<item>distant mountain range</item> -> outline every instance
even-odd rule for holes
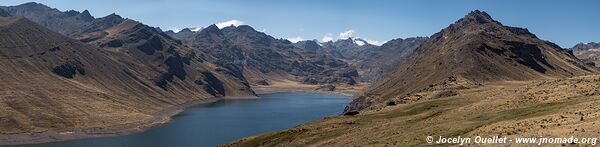
[[[328,54],[321,54],[313,52],[308,52],[295,48],[291,42],[283,39],[276,39],[264,33],[257,31],[251,27],[246,25],[237,26],[230,26],[219,29],[216,25],[212,25],[197,32],[185,31],[180,31],[179,33],[188,32],[187,36],[182,36],[181,40],[185,45],[203,50],[216,58],[217,64],[225,66],[232,70],[236,70],[241,75],[247,78],[254,83],[261,81],[273,81],[290,79],[307,84],[346,84],[353,85],[357,83],[358,73],[347,63],[333,57]],[[172,37],[178,38],[176,35]]]
[[[600,49],[600,43],[592,42],[588,43],[582,43],[576,44],[573,48],[572,46],[571,50],[578,51],[594,49]]]
[[[400,63],[404,57],[408,55],[423,42],[428,38],[426,37],[414,37],[416,38],[396,39],[387,42],[380,46],[373,45],[362,39],[358,38],[352,38],[342,39],[335,41],[324,42],[324,43],[312,40],[300,41],[294,44],[295,46],[310,52],[319,52],[329,54],[341,59],[348,60],[353,67],[357,69],[359,74],[363,80],[370,81],[374,81],[383,77],[392,70],[391,68]]]
[[[318,54],[337,59],[344,61],[352,68],[356,69],[358,73],[358,78],[353,78],[352,82],[358,79],[366,81],[373,81],[379,79],[388,73],[390,69],[389,68],[399,63],[403,57],[409,54],[424,41],[428,38],[426,37],[420,37],[401,39],[394,39],[380,46],[373,45],[362,39],[351,37],[352,38],[341,39],[333,41],[321,42],[314,40],[306,40],[297,42],[291,44],[296,48],[303,49],[303,52],[310,54]],[[206,29],[210,29],[210,27],[207,28],[199,29],[199,31],[193,31],[192,29],[186,28],[177,32],[171,31],[164,32],[174,38],[182,40],[185,42],[191,38],[196,34],[198,34]],[[322,80],[331,81],[330,79],[322,79],[321,82],[316,82],[310,79],[301,80],[310,83],[333,83],[331,82],[322,82]],[[270,36],[269,36],[273,40],[277,40]],[[187,41],[188,46],[191,41]],[[348,69],[340,69],[344,71]]]
[[[165,32],[168,35],[176,39],[181,39],[179,40],[190,37],[191,36],[196,32],[198,31],[193,31],[193,30],[189,28],[185,28],[177,32],[172,31],[174,30],[169,30]]]
[[[63,12],[35,2],[27,3],[15,6],[1,6],[0,9],[2,9],[12,16],[22,16],[39,24],[49,29],[62,34],[69,36],[101,30],[115,25],[120,23],[125,20],[116,14],[112,14],[101,18],[94,18],[87,10],[80,12],[72,10]]]

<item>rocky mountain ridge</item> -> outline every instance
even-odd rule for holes
[[[487,13],[477,10],[470,13],[441,31],[433,35],[412,52],[402,64],[398,65],[395,70],[384,79],[373,84],[367,92],[366,96],[356,99],[347,107],[347,111],[364,109],[373,105],[382,105],[387,101],[404,102],[412,94],[426,90],[440,83],[457,82],[474,86],[482,83],[511,80],[527,80],[549,78],[553,77],[560,78],[596,73],[597,71],[576,58],[570,51],[563,49],[557,45],[540,39],[526,29],[506,26],[495,20]]]
[[[600,43],[592,42],[588,42],[590,43],[579,43],[572,47],[571,50],[576,51],[580,51],[594,49],[600,49]]]
[[[94,18],[87,9],[81,12],[73,10],[65,11],[64,12],[54,8],[51,8],[43,4],[32,2],[30,2],[15,6],[0,6],[1,9],[13,16],[22,16],[47,28],[53,31],[69,36],[92,32],[108,28],[120,23],[125,20],[125,19],[113,13],[107,16],[100,18]]]
[[[290,42],[284,39],[277,39],[262,32],[257,31],[248,25],[230,26],[219,29],[216,25],[212,25],[181,39],[185,45],[202,50],[214,57],[217,63],[249,79],[253,83],[258,84],[260,82],[282,80],[292,80],[307,84],[338,84],[353,85],[357,83],[358,77],[356,70],[352,69],[349,64],[330,55],[302,50],[297,48]]]

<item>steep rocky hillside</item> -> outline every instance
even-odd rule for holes
[[[590,49],[588,50],[574,51],[574,55],[578,58],[583,61],[590,66],[600,67],[600,49]]]
[[[398,64],[402,64],[403,59],[408,56],[428,38],[425,37],[416,37],[412,38],[408,38],[404,39],[400,38],[391,40],[376,48],[364,51],[360,55],[353,64],[357,69],[362,78],[371,81],[375,81],[380,79],[386,76],[391,72],[395,70]]]
[[[112,57],[120,61],[136,60],[141,62],[146,66],[158,71],[161,74],[152,78],[155,85],[167,90],[174,86],[178,88],[184,88],[191,85],[199,85],[213,96],[226,96],[247,95],[251,90],[245,78],[237,75],[231,71],[216,65],[209,61],[208,56],[201,52],[193,50],[184,46],[178,41],[159,31],[153,28],[133,20],[126,20],[126,21],[107,29],[82,35],[78,39],[89,44],[100,47],[114,54],[119,55]],[[215,78],[214,74],[225,79],[230,79],[220,83],[218,79],[205,79],[208,78]],[[213,86],[213,80],[216,80],[219,84]],[[189,89],[193,92],[197,89]]]
[[[411,94],[432,89],[437,85],[442,85],[458,81],[465,86],[498,81],[523,80],[541,79],[554,77],[558,78],[589,74],[596,72],[593,68],[584,64],[568,51],[550,42],[538,39],[534,34],[530,33],[527,29],[505,26],[491,18],[487,13],[479,11],[473,11],[458,21],[432,36],[419,47],[401,64],[397,66],[395,71],[386,78],[374,84],[365,96],[354,100],[346,110],[360,110],[375,105],[382,105],[387,101],[396,101],[403,102]]]
[[[126,42],[137,42],[127,45],[136,46],[111,49],[102,49],[85,44],[49,30],[23,17],[6,17],[0,19],[0,79],[0,134],[74,130],[90,128],[100,128],[137,123],[149,123],[166,116],[156,115],[166,109],[186,103],[202,100],[216,96],[253,96],[253,93],[243,81],[228,75],[217,72],[216,66],[192,55],[189,49],[181,48],[175,43],[167,41],[168,37],[158,35],[150,29],[146,29],[141,25],[130,21],[122,23],[119,28],[140,27],[128,36]]]
[[[237,26],[231,26],[220,29],[214,24],[195,33],[187,38],[183,38],[182,42],[190,47],[195,48],[214,57],[215,63],[249,79],[252,84],[268,84],[268,81],[289,80],[297,81],[306,84],[334,84],[353,85],[357,83],[358,74],[349,64],[341,60],[326,54],[304,51],[293,46],[291,42],[281,39],[276,39],[262,32],[256,31],[252,27],[245,25]]]
[[[600,56],[599,58],[600,52],[600,43],[597,43],[591,42],[589,43],[582,43],[578,44],[571,48],[575,56],[591,66],[593,66],[600,67]]]

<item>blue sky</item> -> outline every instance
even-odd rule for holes
[[[134,19],[149,25],[167,29],[191,27],[204,27],[211,24],[233,20],[240,21],[277,38],[323,39],[329,37],[333,39],[348,36],[358,37],[381,42],[396,38],[402,38],[418,36],[430,36],[462,17],[472,10],[479,9],[487,12],[495,19],[506,25],[525,27],[542,39],[552,41],[564,47],[571,47],[577,43],[582,42],[600,42],[600,1],[588,0],[577,1],[573,0],[501,0],[401,0],[298,0],[294,1],[284,0],[194,0],[72,0],[38,0],[36,1],[61,10],[75,10],[82,11],[87,9],[96,17],[104,16],[114,12],[124,17]],[[31,1],[21,0],[1,0],[0,5],[15,5]]]

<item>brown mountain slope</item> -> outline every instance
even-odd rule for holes
[[[103,128],[113,126],[140,123],[148,123],[164,118],[156,114],[163,113],[165,109],[182,104],[197,100],[207,100],[214,95],[253,95],[253,91],[241,89],[246,86],[237,79],[230,78],[226,75],[214,72],[214,65],[204,62],[196,58],[183,59],[187,53],[181,48],[165,48],[162,52],[158,51],[152,56],[147,56],[140,50],[108,51],[104,49],[96,48],[48,30],[22,17],[0,18],[0,134],[52,131],[70,131],[96,127]],[[169,76],[166,86],[158,86],[156,81]],[[3,144],[10,140],[2,140]],[[146,41],[142,45],[150,43]]]
[[[126,21],[107,29],[83,35],[79,39],[89,44],[101,47],[116,55],[111,57],[117,60],[127,62],[137,62],[141,63],[145,66],[154,70],[161,69],[159,75],[153,77],[154,85],[161,87],[167,90],[172,86],[185,89],[193,85],[200,84],[205,90],[212,91],[214,96],[244,96],[253,95],[245,78],[236,76],[233,72],[207,61],[208,56],[201,52],[195,51],[182,45],[177,41],[151,27],[132,20],[126,20]],[[205,78],[203,83],[201,78],[215,74],[220,79],[224,79],[221,88],[216,88],[204,83],[209,82]],[[198,91],[198,89],[188,89],[181,92],[192,91]]]
[[[600,48],[596,49],[582,50],[577,51],[573,51],[574,55],[578,58],[583,61],[590,66],[600,67],[600,56],[599,58],[600,52]]]
[[[106,123],[128,123],[127,119],[148,119],[150,116],[139,111],[128,107],[122,103],[115,103],[118,99],[108,98],[126,95],[123,93],[111,92],[107,89],[112,88],[100,85],[110,83],[99,83],[95,81],[109,81],[115,85],[123,85],[127,82],[131,82],[130,86],[134,86],[135,80],[124,81],[129,76],[124,73],[114,73],[109,71],[123,71],[117,68],[119,64],[92,48],[63,36],[49,31],[22,17],[17,18],[5,18],[0,21],[2,47],[1,54],[1,74],[2,80],[0,88],[2,92],[1,101],[1,108],[2,122],[0,128],[1,133],[15,133],[50,130],[72,128],[102,126]],[[93,112],[106,112],[104,113],[91,113]]]
[[[589,43],[580,43],[571,48],[575,56],[582,60],[591,66],[600,67],[600,56],[599,58],[600,52],[600,43],[591,42]]]
[[[466,85],[460,86],[476,85],[477,83],[512,80],[528,80],[555,77],[567,77],[591,73],[596,71],[580,61],[567,51],[552,43],[539,39],[525,29],[505,26],[491,18],[486,12],[474,11],[438,33],[433,35],[419,47],[392,73],[385,79],[374,84],[364,97],[358,98],[351,103],[347,110],[361,110],[373,104],[381,105],[385,101],[402,101],[410,94],[433,88],[437,85],[459,81]]]

